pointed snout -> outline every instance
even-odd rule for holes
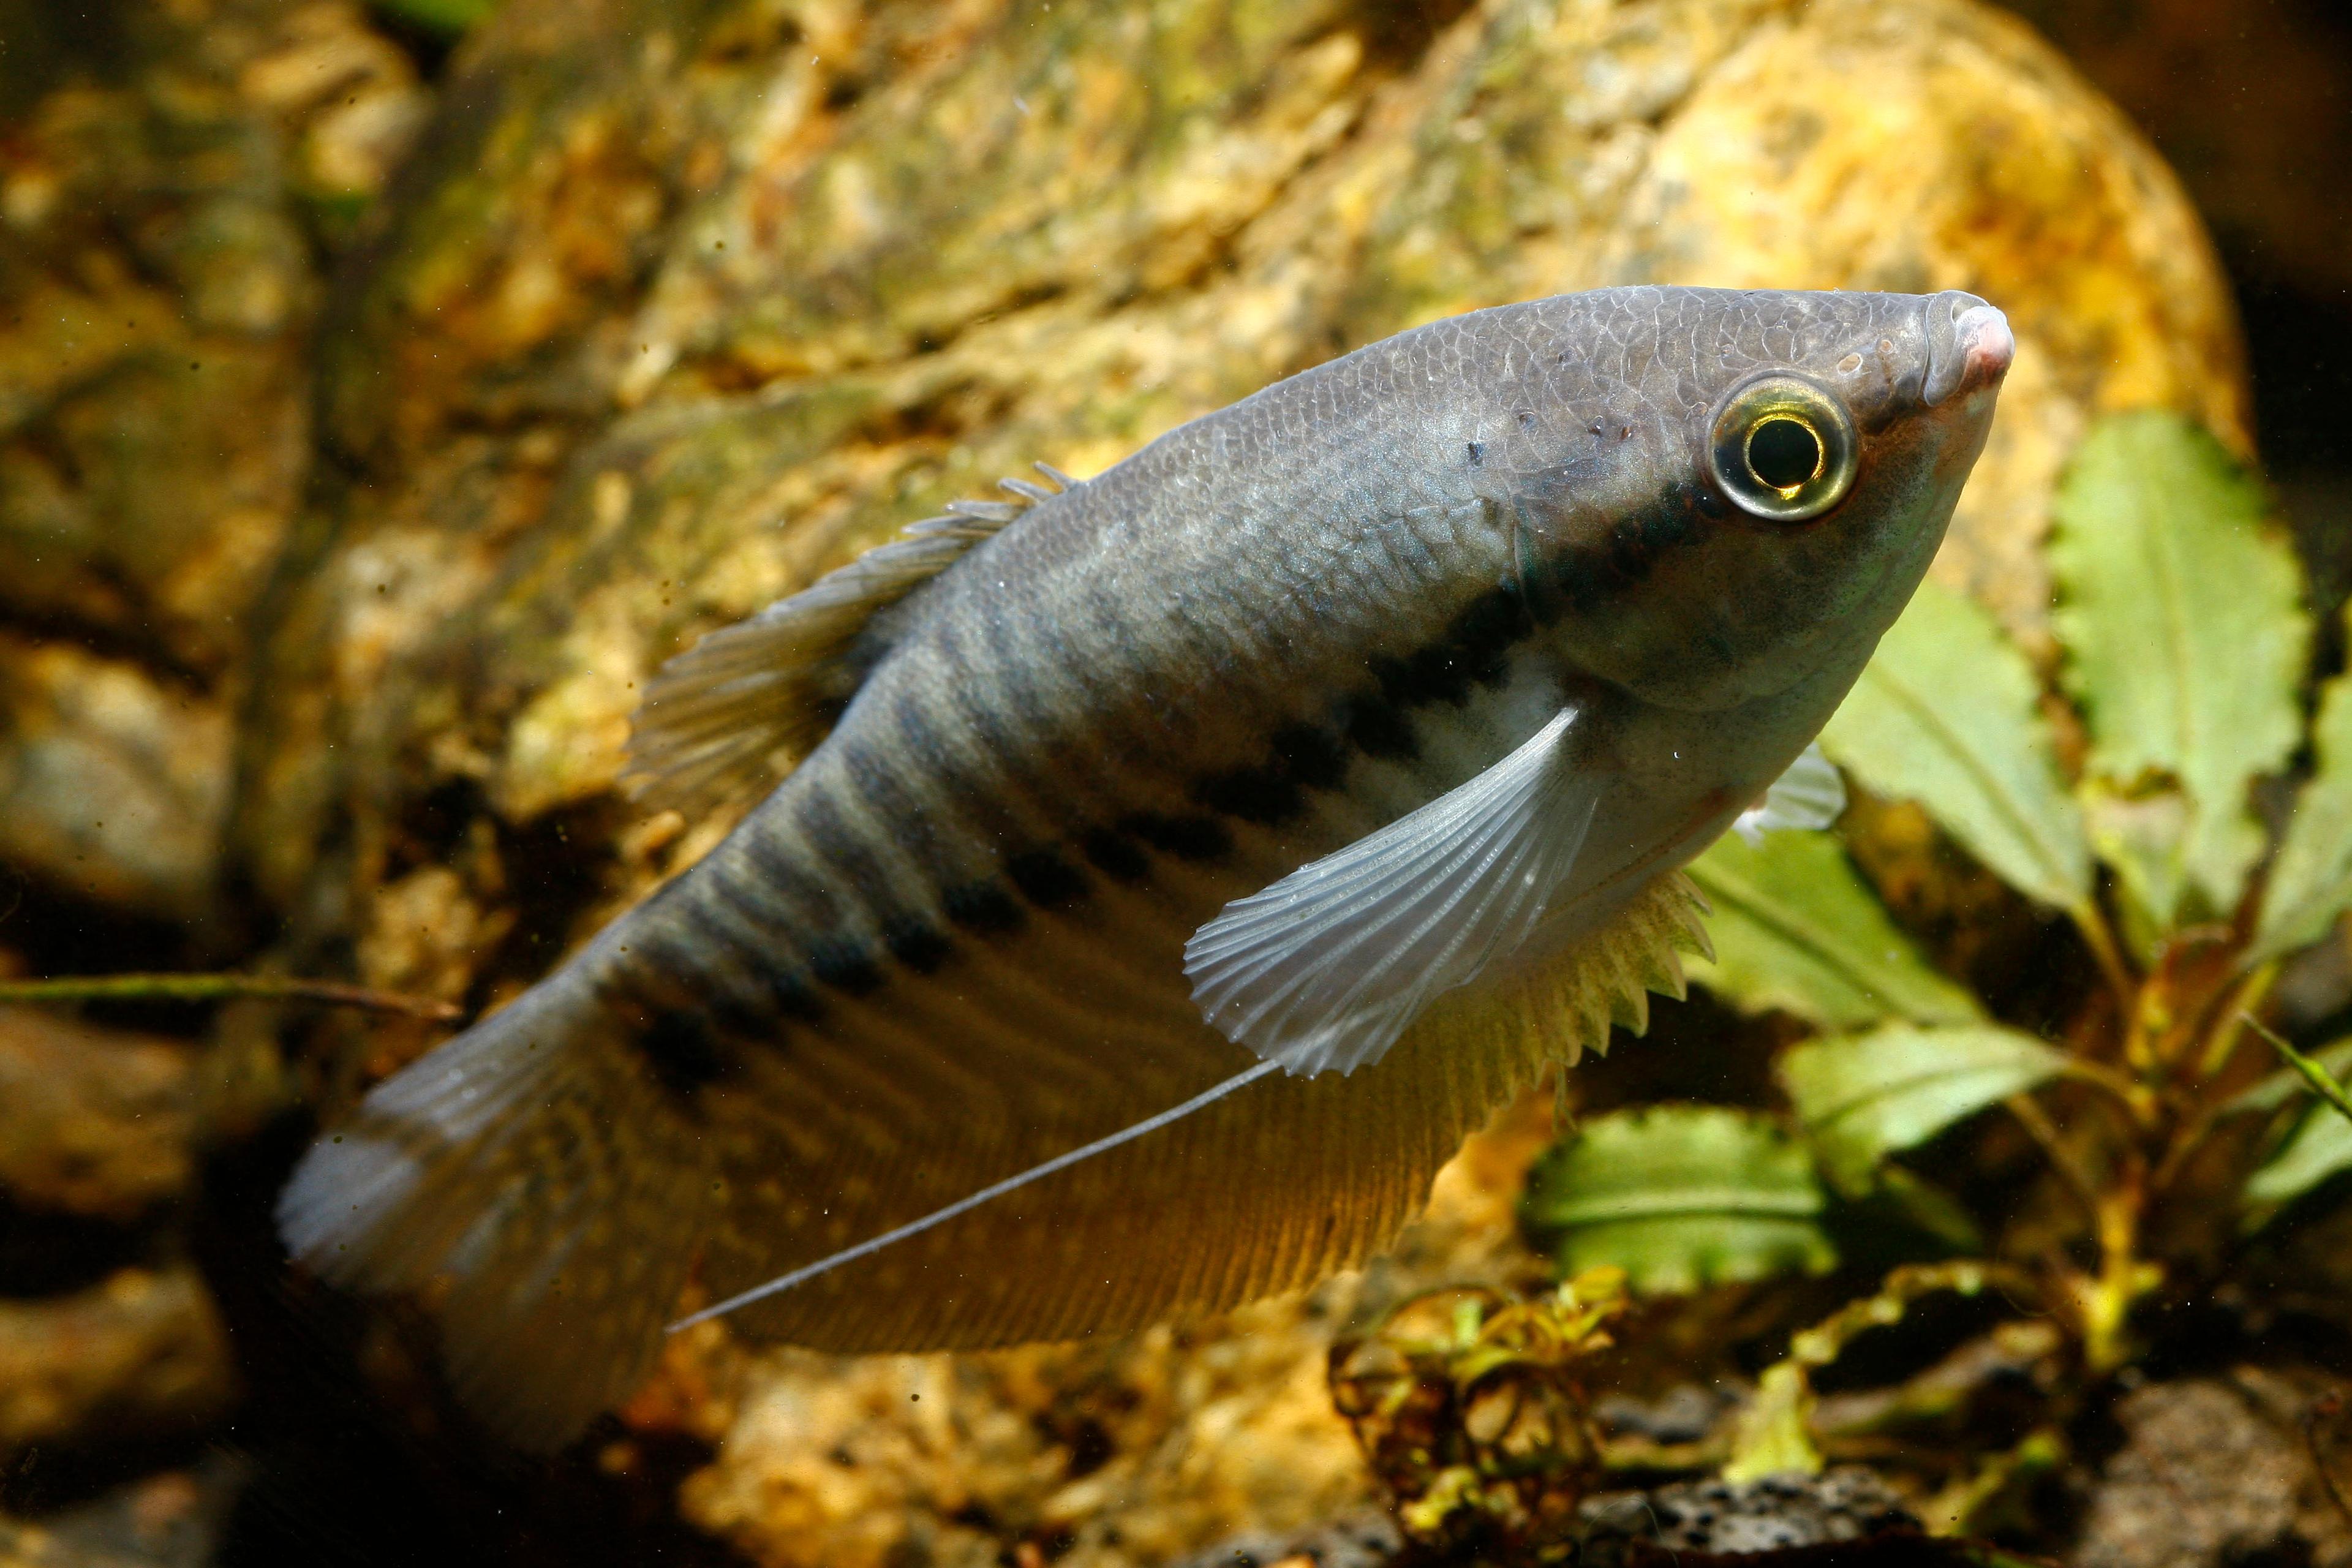
[[[2015,342],[2004,314],[1996,308],[1972,295],[1953,291],[1931,297],[1925,308],[1929,362],[1922,401],[1933,408],[1953,396],[1996,385],[2003,378],[2014,357]]]
[[[2003,377],[2014,359],[2015,342],[2004,313],[1988,304],[1975,306],[1965,312],[1956,324],[1961,370],[1958,390],[1964,392],[1993,384]]]

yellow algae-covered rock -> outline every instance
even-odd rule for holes
[[[213,891],[230,757],[230,727],[221,705],[131,659],[98,657],[71,642],[32,643],[0,635],[0,858],[95,903],[186,917],[201,911]]]
[[[208,912],[230,757],[226,739],[249,624],[301,499],[310,456],[308,332],[320,296],[314,241],[338,211],[380,189],[427,104],[406,58],[352,5],[307,0],[142,0],[60,23],[39,0],[0,0],[0,623],[15,630],[0,663],[26,663],[24,679],[0,681],[0,852],[60,892],[181,920]],[[103,678],[83,679],[93,649],[107,655]],[[28,653],[18,638],[52,643],[48,655]]]
[[[13,1459],[32,1446],[74,1438],[147,1436],[201,1429],[230,1405],[236,1381],[226,1330],[207,1289],[194,1269],[181,1266],[159,1271],[126,1267],[82,1291],[35,1300],[0,1302],[0,1455]]]
[[[1324,1290],[1302,1311],[1285,1301],[1245,1309],[1204,1336],[1164,1326],[1115,1344],[1063,1346],[982,1357],[875,1357],[851,1363],[790,1351],[763,1353],[743,1369],[744,1394],[715,1462],[685,1483],[680,1507],[698,1525],[740,1543],[756,1562],[860,1568],[909,1560],[989,1568],[1016,1542],[1071,1564],[1163,1562],[1220,1537],[1255,1529],[1301,1529],[1364,1502],[1368,1490],[1347,1426],[1332,1410],[1320,1348],[1335,1291]]]
[[[712,841],[715,825],[639,820],[613,791],[635,696],[663,658],[917,519],[1037,459],[1092,473],[1171,426],[1356,345],[1451,311],[1630,280],[1978,290],[2009,311],[2021,348],[1990,447],[1939,566],[2035,640],[2048,594],[2034,556],[2058,458],[2095,411],[2143,403],[2189,409],[2243,446],[2246,399],[2228,300],[2203,237],[2170,177],[2123,121],[2015,22],[1962,0],[1502,0],[1420,7],[1328,0],[1156,4],[508,0],[465,48],[418,162],[341,282],[320,337],[320,479],[279,571],[235,808],[241,867],[310,952],[359,951],[374,978],[485,1003],[530,980],[614,910]],[[1091,1563],[1140,1562],[1339,1507],[1370,1485],[1320,1389],[1320,1355],[1346,1283],[1327,1294],[1106,1347],[851,1366],[786,1352],[736,1355],[720,1331],[684,1347],[629,1418],[720,1438],[720,1458],[684,1489],[688,1514],[765,1563],[995,1561],[1016,1548]],[[425,910],[463,914],[463,936],[417,926]]]
[[[187,1050],[173,1042],[111,1032],[40,1011],[0,1007],[0,1199],[23,1210],[50,1210],[121,1220],[131,1219],[189,1185],[195,1163],[198,1099]]]

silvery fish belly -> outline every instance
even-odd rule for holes
[[[1008,501],[965,503],[672,661],[651,690],[634,753],[648,803],[693,810],[772,785],[730,837],[521,997],[385,1083],[309,1154],[280,1205],[284,1235],[303,1264],[349,1286],[428,1293],[459,1393],[519,1441],[558,1441],[631,1388],[691,1283],[709,1301],[787,1274],[1276,1063],[1189,1115],[742,1310],[742,1331],[850,1352],[973,1347],[1124,1329],[1297,1286],[1376,1250],[1422,1203],[1435,1168],[1511,1094],[1681,986],[1677,955],[1704,941],[1680,867],[1795,770],[1761,815],[1836,783],[1807,748],[1922,576],[1985,436],[2012,344],[2001,314],[1974,297],[1628,289],[1549,299],[1444,320],[1371,345],[1174,430],[1096,479],[1007,482]]]

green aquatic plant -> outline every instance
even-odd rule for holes
[[[1333,1399],[1392,1500],[1401,1530],[1423,1547],[1455,1551],[1499,1548],[1519,1562],[1550,1561],[1564,1552],[1580,1499],[1603,1470],[1587,1384],[1594,1358],[1614,1344],[1609,1329],[1628,1308],[1623,1270],[1604,1267],[1583,1271],[1532,1300],[1517,1300],[1489,1287],[1444,1289],[1409,1297],[1381,1315],[1363,1333],[1336,1342],[1328,1360]]]
[[[2000,1453],[1947,1452],[1937,1523],[1969,1529],[2021,1479],[2057,1463],[2068,1414],[2144,1350],[2137,1315],[2152,1299],[2195,1300],[2285,1210],[2326,1205],[2352,1169],[2352,1110],[2341,1099],[2352,1039],[2305,1055],[2260,1022],[2282,966],[2332,934],[2352,901],[2352,674],[2323,682],[2305,710],[2314,627],[2300,570],[2255,479],[2208,434],[2179,417],[2153,412],[2114,416],[2088,432],[2063,477],[2047,554],[2057,598],[2041,665],[1977,604],[1932,582],[1924,586],[1822,738],[1825,752],[1885,811],[1910,802],[1961,855],[2046,913],[2040,964],[2060,972],[2026,1001],[2002,994],[2006,976],[1947,973],[1906,930],[1838,836],[1790,834],[1719,843],[1690,868],[1714,908],[1715,960],[1693,977],[1735,1009],[1798,1025],[1775,1058],[1776,1107],[1648,1105],[1589,1118],[1538,1162],[1522,1203],[1525,1228],[1568,1271],[1615,1264],[1641,1295],[1866,1266],[1892,1228],[1914,1259],[1791,1342],[1711,1456],[1733,1479],[1876,1454],[1918,1409],[1895,1397],[1862,1431],[1824,1423],[1811,1381],[1862,1328],[1895,1325],[1923,1293],[1996,1289],[2040,1330],[2043,1418]],[[1927,1177],[1929,1142],[1988,1114],[2007,1114],[2032,1142],[2059,1205],[1967,1199]],[[2179,1216],[2218,1208],[2235,1222],[2199,1226]],[[2268,1037],[2289,1063],[2269,1074]]]

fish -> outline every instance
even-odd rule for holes
[[[961,502],[671,659],[647,687],[627,775],[648,809],[752,805],[719,844],[588,940],[537,984],[380,1084],[303,1155],[277,1210],[290,1257],[331,1285],[425,1301],[455,1391],[499,1435],[528,1447],[561,1445],[643,1379],[681,1301],[719,1302],[740,1335],[848,1352],[973,1349],[1123,1331],[1299,1287],[1376,1253],[1424,1203],[1435,1170],[1511,1097],[1683,991],[1682,955],[1706,951],[1702,900],[1678,868],[1721,834],[1822,821],[1843,798],[1812,742],[1924,575],[1985,439],[2015,342],[2001,311],[1976,296],[1631,287],[1559,296],[1441,319],[1347,353],[1178,427],[1084,481],[1044,465],[993,500]]]

